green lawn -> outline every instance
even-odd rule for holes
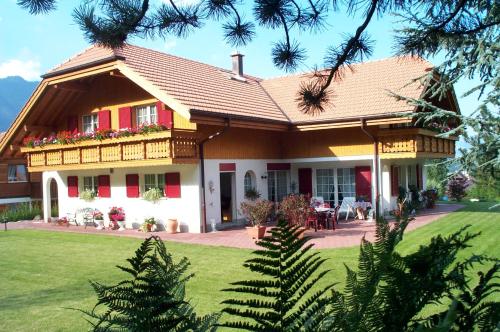
[[[0,331],[83,331],[89,327],[80,313],[66,308],[91,308],[95,301],[95,296],[88,283],[89,279],[107,283],[115,282],[123,276],[114,266],[124,263],[125,258],[130,256],[139,244],[138,239],[94,235],[25,230],[0,232]],[[219,310],[226,295],[218,290],[227,286],[229,282],[246,278],[249,274],[242,267],[242,262],[250,256],[251,250],[173,243],[169,242],[167,246],[176,257],[187,256],[192,263],[190,271],[196,275],[188,284],[187,294],[199,313],[206,313]],[[438,233],[448,234],[457,230],[465,224],[471,224],[470,232],[482,232],[481,236],[473,241],[473,246],[461,255],[462,257],[472,254],[486,254],[500,259],[500,245],[498,238],[500,227],[500,210],[492,211],[486,208],[492,204],[484,203],[469,204],[463,209],[428,225],[407,234],[405,241],[400,246],[401,252],[406,253],[413,251]],[[344,272],[343,263],[355,267],[358,247],[321,250],[322,255],[329,258],[327,265],[332,271],[324,282],[339,281],[343,284]]]

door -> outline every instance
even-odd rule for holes
[[[371,170],[370,166],[356,166],[355,169],[356,194],[357,197],[364,196],[367,201],[371,201],[372,194],[371,185]]]
[[[299,193],[302,194],[312,196],[312,169],[310,168],[299,168],[298,171]]]
[[[276,171],[268,171],[268,198],[270,201],[279,202],[286,196],[288,195],[289,177],[289,170],[278,170]]]
[[[221,219],[223,223],[228,222],[232,222],[235,217],[235,202],[236,198],[235,191],[235,172],[220,172],[220,193],[221,215]]]

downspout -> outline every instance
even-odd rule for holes
[[[227,121],[223,129],[209,136],[198,143],[199,147],[200,165],[201,180],[202,198],[202,233],[207,233],[206,207],[205,183],[204,149],[204,144],[209,141],[222,134],[229,128],[229,121]]]
[[[377,217],[379,216],[380,204],[379,180],[379,164],[378,145],[378,141],[371,133],[366,130],[366,119],[360,119],[361,125],[361,130],[369,137],[370,137],[373,142],[374,165],[375,181],[375,194],[376,216]]]

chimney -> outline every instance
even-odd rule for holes
[[[245,56],[237,51],[232,54],[231,53],[232,61],[232,71],[234,75],[241,77],[243,77],[243,56]]]

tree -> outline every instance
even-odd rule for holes
[[[427,167],[427,181],[426,186],[429,188],[434,188],[438,190],[439,195],[444,195],[449,172],[448,168],[449,164],[447,160],[433,160]]]
[[[468,185],[468,182],[466,178],[460,175],[456,175],[449,179],[447,186],[447,190],[446,192],[448,196],[452,199],[457,201],[461,201],[465,196],[466,192],[466,189]]]
[[[170,331],[210,331],[215,329],[214,325],[217,321],[219,315],[210,315],[202,317],[197,317],[193,309],[185,299],[184,285],[193,275],[185,275],[189,264],[186,258],[181,259],[179,263],[174,263],[164,244],[159,237],[150,237],[144,241],[136,251],[134,257],[127,259],[131,267],[117,266],[121,270],[130,275],[131,279],[124,280],[112,286],[107,286],[91,280],[91,284],[98,297],[98,302],[92,311],[81,310],[89,319],[94,331],[157,331],[161,330]]]
[[[325,295],[332,286],[332,284],[315,291],[311,290],[328,272],[328,270],[319,270],[325,260],[320,257],[318,252],[310,253],[313,244],[306,245],[308,237],[298,238],[299,226],[289,226],[285,220],[280,220],[277,227],[271,230],[271,235],[256,243],[264,249],[254,251],[254,257],[246,261],[244,266],[260,276],[256,279],[233,282],[232,287],[223,291],[240,293],[247,295],[241,299],[227,299],[223,303],[229,305],[222,311],[230,315],[230,319],[220,325],[227,327],[241,330],[256,331],[315,331],[322,319],[328,301]]]

